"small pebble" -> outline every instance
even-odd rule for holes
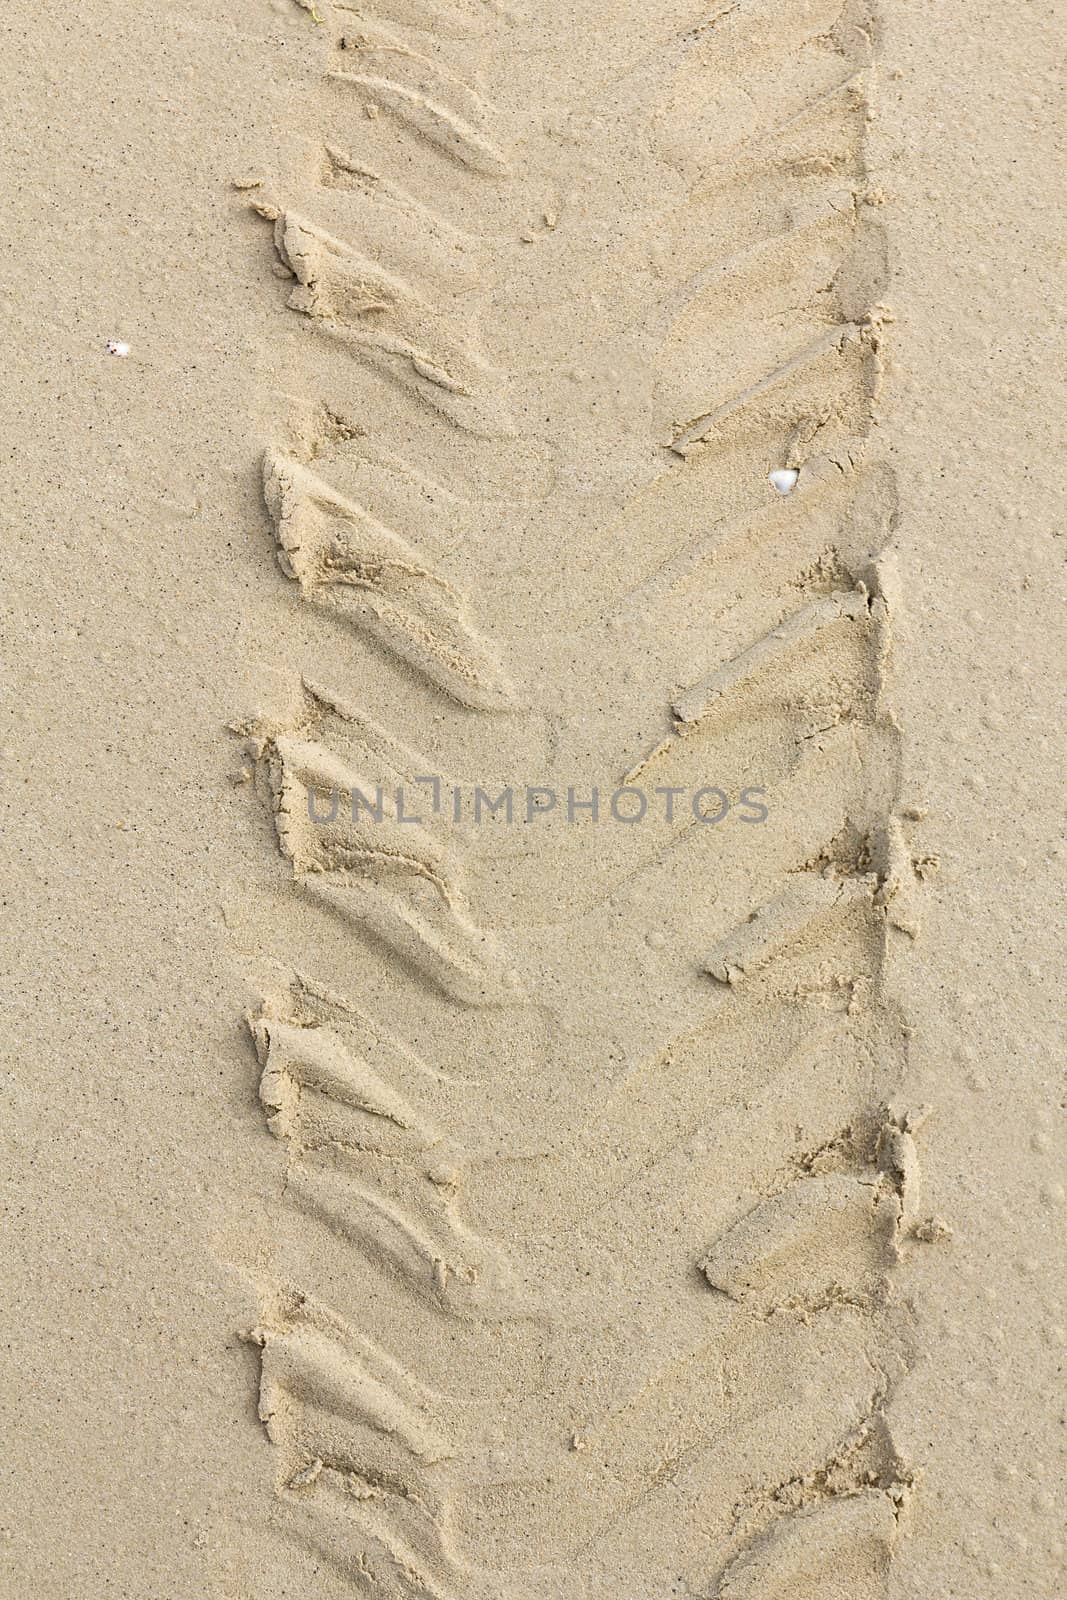
[[[769,481],[776,491],[783,496],[792,492],[798,480],[799,474],[798,469],[774,469],[768,475]]]
[[[113,340],[108,340],[106,347],[109,354],[119,357],[127,357],[130,352],[130,348],[129,344],[121,341]]]
[[[296,1472],[289,1481],[287,1487],[291,1489],[299,1489],[313,1484],[320,1475],[323,1469],[324,1463],[321,1458],[316,1458],[309,1461]]]

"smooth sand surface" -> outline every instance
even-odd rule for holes
[[[1063,1600],[1063,713],[1061,109],[1053,8],[790,0],[514,8],[485,0],[143,5],[44,3],[3,18],[5,587],[3,591],[4,1297],[0,1594],[13,1600],[667,1600]]]

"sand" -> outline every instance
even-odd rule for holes
[[[1055,218],[1059,129],[1052,8],[802,2],[513,7],[485,0],[146,5],[46,3],[3,20],[7,485],[3,638],[5,1310],[0,1594],[13,1600],[383,1600],[980,1600],[1064,1595],[1062,840],[1062,374]]]

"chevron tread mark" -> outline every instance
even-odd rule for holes
[[[257,1268],[259,1396],[286,1538],[343,1591],[378,1600],[631,1600],[675,1592],[725,1600],[883,1600],[917,1481],[893,1436],[914,1336],[894,1279],[901,1258],[943,1236],[923,1211],[921,1109],[907,1103],[908,1029],[898,973],[921,927],[922,819],[903,802],[894,638],[906,602],[892,552],[901,496],[879,442],[892,314],[884,303],[894,222],[870,162],[867,132],[878,91],[879,20],[864,0],[741,0],[512,8],[486,0],[348,0],[326,9],[295,124],[256,199],[246,229],[280,383],[263,396],[259,456],[261,565],[284,617],[273,691],[238,726],[248,754],[248,815],[265,843],[250,1031],[250,1134],[276,1180],[270,1272]],[[440,800],[476,784],[488,794],[539,785],[555,804],[482,822]],[[760,826],[706,824],[690,793],[761,794]],[[685,797],[669,816],[611,820],[607,796],[626,785]]]

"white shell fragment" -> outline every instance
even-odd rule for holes
[[[130,352],[130,347],[128,343],[111,339],[107,341],[106,348],[109,354],[119,357],[127,357]]]
[[[788,469],[784,468],[772,470],[768,475],[769,482],[778,493],[784,496],[790,494],[798,481],[799,473],[798,469]]]

